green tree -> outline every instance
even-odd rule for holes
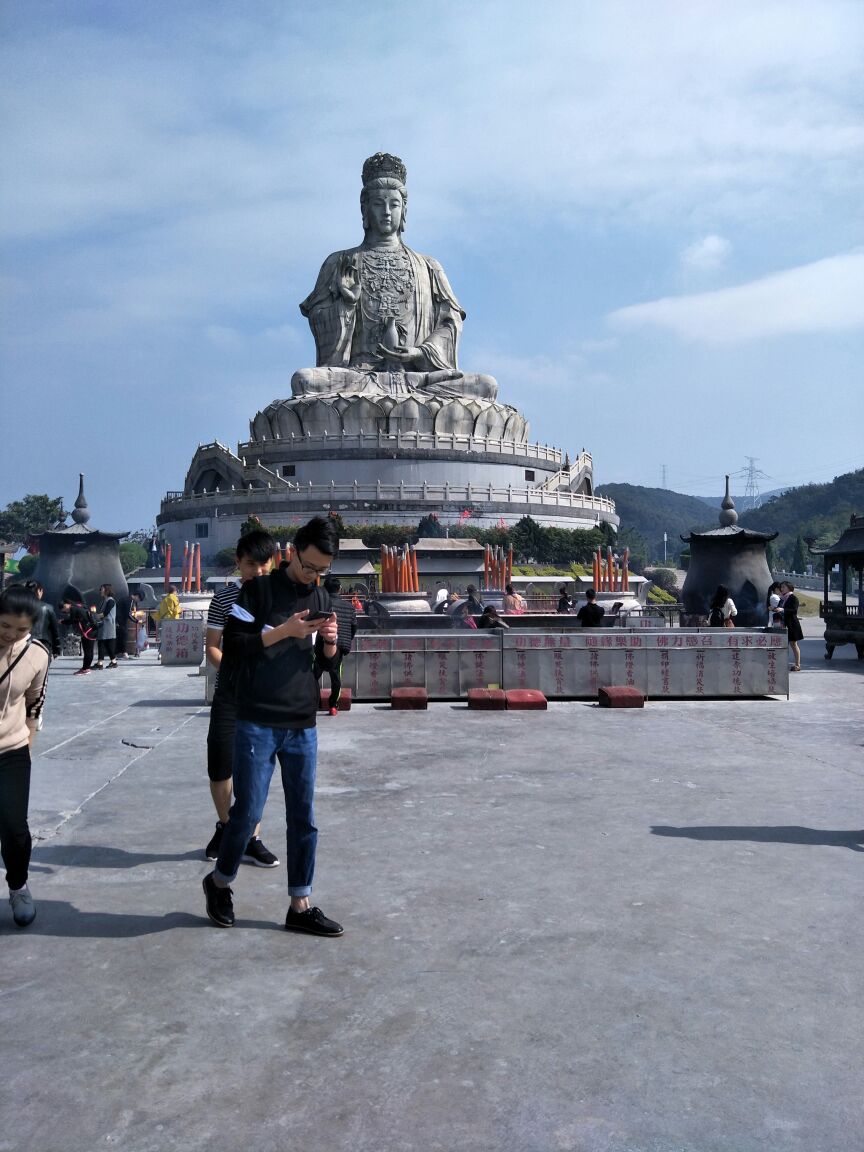
[[[21,500],[11,502],[0,514],[0,538],[12,541],[23,541],[29,535],[45,531],[64,518],[62,497],[50,498],[47,494],[33,495],[25,495]]]
[[[234,547],[228,547],[219,551],[210,559],[213,566],[226,575],[232,573],[235,569],[237,564],[236,555],[236,551]]]
[[[671,594],[675,592],[677,588],[675,570],[660,567],[652,569],[649,574],[653,584]]]
[[[119,549],[120,561],[124,574],[128,574],[145,565],[147,560],[147,551],[142,544],[136,541],[127,541],[120,544]]]
[[[31,577],[35,571],[38,563],[38,557],[35,555],[25,554],[17,563],[17,569],[18,573],[21,577],[26,579]]]
[[[792,555],[792,571],[796,573],[804,574],[807,562],[807,554],[804,542],[800,534],[796,539]]]
[[[445,530],[434,512],[420,518],[416,531],[417,538],[444,538],[446,534]]]
[[[528,562],[532,559],[542,560],[544,549],[543,529],[531,517],[526,515],[520,519],[511,532],[511,538],[515,552],[524,562]]]
[[[777,552],[774,543],[769,541],[766,545],[765,553],[766,557],[766,561],[770,572],[773,574],[777,567]]]

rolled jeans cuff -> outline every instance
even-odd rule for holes
[[[288,891],[289,897],[294,898],[307,898],[311,896],[312,890],[310,886],[296,887],[289,886]]]
[[[221,872],[220,872],[218,868],[214,868],[213,872],[213,876],[224,883],[225,887],[235,882],[238,873],[236,870],[233,876],[227,876]]]

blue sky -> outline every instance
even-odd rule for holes
[[[378,149],[401,155],[409,170],[408,245],[440,259],[467,314],[460,366],[497,376],[503,400],[522,409],[539,441],[594,453],[596,481],[660,485],[710,495],[751,456],[765,474],[763,489],[821,480],[864,465],[864,131],[862,71],[864,7],[861,3],[539,2],[466,3],[125,2],[0,2],[2,337],[3,438],[0,506],[31,491],[63,496],[70,508],[83,470],[95,525],[116,531],[150,526],[165,490],[180,489],[196,445],[217,439],[235,448],[257,410],[290,393],[291,372],[314,362],[313,340],[298,310],[328,252],[361,240],[358,198],[362,161]]]

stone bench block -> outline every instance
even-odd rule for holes
[[[600,707],[621,708],[644,708],[645,696],[637,688],[626,686],[608,686],[600,688],[598,694]]]
[[[352,689],[343,687],[338,702],[338,710],[347,712],[351,710],[352,702]],[[320,690],[319,709],[325,711],[329,710],[330,688],[323,688]]]
[[[474,710],[504,710],[507,705],[505,690],[499,689],[494,689],[472,688],[467,691],[468,708]]]
[[[395,710],[426,710],[428,706],[428,691],[422,687],[399,687],[392,690],[391,697],[391,707]]]
[[[507,710],[547,710],[547,700],[545,696],[540,690],[532,689],[512,689],[505,692]]]

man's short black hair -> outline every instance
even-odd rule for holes
[[[585,594],[587,600],[591,601],[596,598],[596,590],[592,587],[587,589]]]
[[[334,557],[338,554],[339,542],[338,529],[333,520],[315,516],[298,530],[294,538],[293,545],[296,552],[300,553],[311,547],[315,547],[318,551],[327,556]]]
[[[258,529],[249,532],[240,537],[237,543],[236,552],[237,559],[248,558],[259,565],[264,564],[268,561],[273,559],[276,553],[276,543],[272,536],[264,530]]]
[[[468,584],[466,590],[468,595],[472,595],[476,593],[478,588],[473,584]]]
[[[331,594],[340,594],[342,586],[341,582],[337,577],[330,575],[325,578],[323,582],[326,591]]]

